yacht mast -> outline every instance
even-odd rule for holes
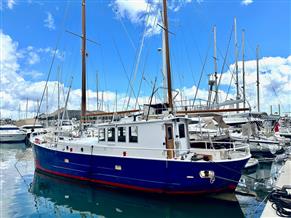
[[[82,88],[81,107],[81,123],[83,119],[84,120],[86,113],[86,24],[86,13],[85,0],[82,0]]]
[[[28,97],[26,100],[26,114],[25,119],[27,119],[28,113]]]
[[[170,63],[170,53],[169,48],[168,27],[167,8],[167,0],[163,0],[163,24],[164,40],[165,50],[162,52],[165,52],[166,65],[167,79],[168,98],[168,102],[170,111],[173,111],[173,107],[172,90],[171,74]]]
[[[60,68],[58,65],[58,82],[57,91],[58,89],[57,93],[58,91],[57,107],[57,112],[58,110],[57,114],[57,118],[58,116],[57,121],[57,129],[59,132],[60,120]]]
[[[163,97],[164,102],[167,102],[168,101],[167,96],[167,73],[166,56],[166,51],[165,53],[166,48],[165,41],[165,37],[166,31],[163,30],[162,35],[162,67],[163,83]],[[162,16],[164,16],[164,12],[162,12]],[[164,24],[164,20],[162,17],[162,21]]]
[[[99,107],[99,94],[98,79],[98,72],[96,72],[96,93],[97,97],[96,95],[97,99],[97,106],[96,110],[98,113]]]
[[[257,109],[259,113],[260,111],[260,96],[259,83],[260,85],[259,78],[259,45],[257,45],[256,51],[257,67],[257,82],[256,80],[257,88]]]
[[[239,89],[238,74],[238,51],[237,46],[238,48],[237,43],[237,31],[236,20],[236,16],[234,19],[234,30],[235,46],[235,65],[236,81],[236,92],[237,90],[236,96],[236,100],[240,99],[239,98]],[[236,104],[237,110],[239,107],[239,103]]]
[[[216,42],[217,42],[216,37],[216,26],[214,26],[213,29],[214,45],[214,75],[215,79],[214,77],[215,81],[215,96],[214,100],[215,104],[218,104],[218,83],[217,68],[217,57]]]
[[[48,127],[48,85],[46,88],[46,127]]]
[[[243,87],[242,85],[243,91],[243,108],[245,108],[246,101],[245,88],[245,56],[244,52],[245,46],[245,30],[243,30],[242,33],[242,67],[243,83]]]

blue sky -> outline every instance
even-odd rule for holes
[[[212,30],[213,24],[217,27],[218,68],[220,73],[223,60],[232,28],[234,16],[237,18],[238,42],[240,49],[241,45],[241,30],[246,29],[246,59],[250,61],[255,59],[255,48],[258,43],[261,49],[260,57],[274,57],[289,58],[291,47],[290,38],[291,22],[290,15],[291,5],[290,1],[237,0],[221,1],[185,0],[183,1],[169,1],[169,13],[170,37],[171,60],[174,88],[179,89],[183,87],[188,88],[197,85],[203,62],[208,51],[207,62],[200,89],[207,90],[207,75],[213,72],[213,41]],[[100,89],[125,94],[128,86],[128,77],[133,72],[135,61],[135,56],[140,46],[144,30],[149,31],[145,38],[136,80],[134,84],[135,90],[137,92],[142,72],[145,71],[145,80],[142,85],[142,96],[148,96],[152,88],[149,84],[157,76],[161,85],[161,55],[157,50],[161,45],[161,39],[160,28],[155,24],[145,24],[146,17],[155,18],[159,11],[159,1],[147,1],[143,0],[127,1],[118,0],[114,1],[91,1],[87,0],[87,37],[99,43],[99,45],[88,42],[87,75],[88,81],[87,88],[96,91],[96,74],[98,70],[100,81]],[[60,67],[62,74],[62,81],[67,87],[70,76],[74,75],[73,90],[81,88],[81,63],[80,50],[81,42],[78,37],[65,32],[65,29],[81,35],[81,1],[26,1],[8,0],[1,3],[1,29],[4,35],[9,36],[17,46],[19,68],[15,71],[27,82],[32,83],[43,81],[46,79],[52,58],[53,51],[59,39],[57,58],[54,64],[50,80],[55,81],[57,77],[57,68]],[[234,44],[232,36],[227,62],[229,66],[234,63]],[[262,66],[262,71],[267,71],[269,66]],[[221,90],[226,90],[228,85],[224,83]],[[143,3],[148,3],[152,6],[143,7]],[[289,73],[286,80],[290,79]],[[227,72],[227,66],[223,72]]]

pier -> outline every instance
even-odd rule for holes
[[[283,167],[282,166],[281,173],[276,183],[276,187],[280,187],[281,188],[285,185],[291,185],[291,158],[290,156]],[[276,214],[276,210],[272,208],[272,202],[270,202],[269,199],[263,211],[261,218],[280,217]]]

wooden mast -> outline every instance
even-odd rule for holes
[[[86,113],[86,24],[86,11],[85,0],[82,0],[82,88],[81,107],[81,119],[82,121],[85,117]]]
[[[165,44],[165,51],[166,61],[167,79],[168,97],[168,102],[170,111],[173,111],[173,107],[172,90],[171,74],[170,63],[170,57],[169,44],[168,31],[168,27],[167,8],[167,0],[163,0],[163,30],[165,34],[164,36]]]

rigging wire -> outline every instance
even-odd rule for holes
[[[137,54],[137,58],[136,60],[134,69],[133,74],[130,81],[131,85],[132,88],[134,83],[134,82],[136,78],[138,69],[141,56],[142,51],[144,44],[146,34],[147,26],[147,25],[149,21],[149,14],[147,14],[146,22],[145,25],[142,37],[140,46]],[[130,89],[129,96],[127,104],[126,110],[128,110],[130,102],[133,89]],[[151,10],[151,4],[147,4],[146,12]]]
[[[135,45],[126,27],[124,24],[124,23],[120,15],[118,17],[119,22],[120,20],[121,26],[122,26],[124,31],[125,31],[126,35],[127,36],[134,51],[136,51],[137,50]]]
[[[228,53],[230,46],[232,36],[234,27],[232,24],[232,29],[231,29],[229,38],[227,47],[225,56],[222,55],[219,49],[218,48],[219,53],[223,58],[224,56],[223,65],[222,63],[221,73],[219,79],[219,81],[217,85],[218,87],[217,89],[219,89],[219,86],[220,86],[222,77],[226,63],[228,55]]]
[[[46,80],[45,87],[44,87],[42,95],[41,100],[38,107],[37,114],[34,120],[34,126],[36,123],[36,119],[37,121],[40,110],[41,106],[45,93],[50,76],[52,69],[56,56],[57,52],[57,48],[58,48],[63,31],[60,31],[60,32],[57,39],[56,45],[54,51],[53,57],[51,63],[48,73],[47,79]],[[62,25],[62,29],[65,29],[65,21],[67,16],[68,10],[68,2],[70,1],[67,1],[64,15]]]
[[[125,74],[127,80],[128,80],[130,86],[130,90],[131,89],[134,96],[134,97],[136,96],[133,88],[131,82],[130,84],[130,79],[127,72],[123,61],[122,62],[122,58],[116,43],[114,39],[115,38],[112,38],[115,50],[116,50],[117,54],[122,65],[123,70]]]
[[[198,93],[198,92],[202,78],[206,64],[207,61],[210,48],[210,44],[209,42],[207,52],[205,57],[203,65],[200,73],[200,77],[197,85],[194,97],[192,105],[192,108],[194,108],[194,106]]]
[[[139,85],[139,86],[136,99],[135,106],[134,108],[136,109],[137,105],[139,106],[139,109],[141,109],[139,105],[138,100],[140,94],[143,78],[144,80],[145,72],[146,65],[149,55],[149,50],[150,52],[149,46],[148,46],[147,50],[144,64],[141,78]]]

